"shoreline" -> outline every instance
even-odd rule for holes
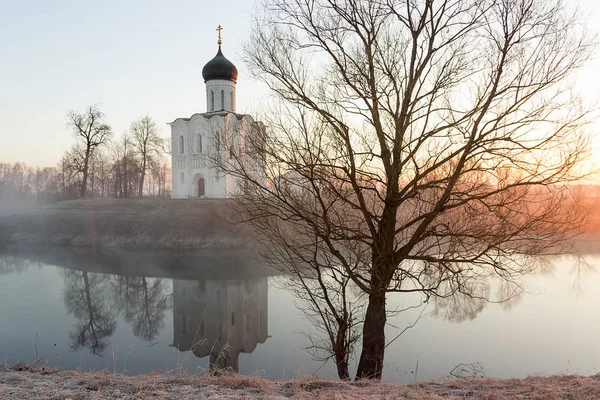
[[[0,363],[0,399],[59,400],[108,399],[174,399],[181,400],[209,398],[214,399],[251,399],[256,398],[274,400],[291,398],[316,400],[323,399],[398,399],[431,400],[442,399],[455,400],[468,398],[472,399],[505,400],[518,398],[523,400],[566,399],[591,400],[600,398],[600,374],[592,376],[562,375],[543,377],[538,376],[519,379],[476,378],[460,380],[418,382],[414,384],[398,384],[367,382],[346,382],[321,379],[315,376],[286,381],[268,380],[258,376],[241,376],[233,373],[199,376],[155,373],[133,376],[110,373],[106,371],[64,371],[37,364],[18,364],[11,367],[3,367]]]
[[[48,206],[28,209],[0,209],[0,244],[9,245],[39,245],[108,248],[164,249],[237,249],[246,247],[250,236],[244,227],[231,222],[235,217],[229,201],[204,199],[171,200],[153,199],[84,199],[60,202]]]
[[[168,250],[223,249],[239,249],[248,248],[254,236],[248,226],[236,223],[237,217],[229,199],[114,199],[98,198],[65,201],[46,206],[30,208],[7,208],[0,202],[0,246],[22,245],[51,246],[81,248],[110,248]],[[588,228],[575,239],[571,251],[582,254],[600,254],[600,217],[592,218]]]

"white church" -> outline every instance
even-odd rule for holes
[[[171,129],[172,179],[172,198],[229,198],[243,190],[243,184],[238,177],[232,176],[223,166],[236,160],[241,160],[246,152],[245,142],[253,135],[263,134],[265,130],[264,124],[256,121],[249,115],[236,113],[236,84],[238,77],[237,67],[223,55],[221,48],[222,43],[220,34],[221,26],[219,26],[218,51],[215,57],[204,66],[202,74],[206,87],[207,112],[194,114],[186,118],[178,118],[169,124]],[[261,160],[253,160],[257,163],[262,164]],[[218,167],[216,160],[220,160]],[[264,174],[264,164],[262,168]]]

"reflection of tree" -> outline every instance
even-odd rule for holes
[[[441,317],[451,322],[462,322],[475,319],[478,315],[485,307],[487,303],[485,299],[464,295],[466,294],[458,293],[452,296],[444,298],[435,298],[434,301],[435,306],[433,314],[434,316]]]
[[[70,346],[74,351],[85,347],[89,347],[91,354],[101,355],[108,344],[105,339],[112,335],[116,328],[116,312],[111,306],[108,288],[110,276],[108,275],[71,270],[63,270],[65,283],[64,293],[64,302],[68,313],[74,315],[78,321],[70,335],[71,342]]]
[[[591,263],[582,255],[579,255],[575,258],[573,267],[571,269],[570,274],[574,277],[572,286],[569,294],[575,295],[577,297],[584,294],[585,289],[584,284],[584,279],[587,274],[594,272],[597,270],[596,266]]]
[[[111,288],[111,293],[113,294],[113,298],[117,305],[119,311],[123,316],[125,320],[130,320],[132,311],[134,307],[132,303],[136,300],[135,289],[136,286],[133,281],[137,278],[119,275],[113,275],[110,282]]]
[[[29,260],[9,255],[10,254],[0,254],[0,275],[15,273],[20,273],[27,269],[32,264]]]
[[[115,296],[119,310],[127,322],[132,323],[134,335],[144,340],[149,341],[153,340],[164,325],[164,313],[168,306],[168,296],[166,293],[166,285],[165,280],[152,278],[116,276],[112,281],[112,291]]]
[[[307,334],[309,345],[306,349],[316,361],[325,362],[332,359],[335,363],[339,378],[343,380],[350,380],[349,364],[351,358],[354,354],[354,349],[359,339],[359,326],[362,321],[364,302],[360,295],[352,294],[352,285],[349,277],[340,273],[335,269],[311,271],[307,268],[303,269],[297,268],[294,275],[280,282],[281,286],[293,294],[296,308],[301,311],[319,333],[315,335]]]
[[[509,310],[520,301],[525,291],[520,281],[493,280],[489,282],[485,280],[479,280],[470,284],[468,288],[463,287],[453,290],[454,295],[446,297],[433,297],[434,309],[433,314],[434,316],[443,318],[451,322],[459,323],[468,320],[473,320],[481,313],[488,303],[493,302],[501,304],[504,309]],[[494,297],[490,293],[495,285],[495,295]],[[491,302],[490,299],[496,299]]]
[[[164,325],[164,312],[167,308],[167,297],[165,294],[165,285],[163,280],[157,279],[138,278],[139,283],[138,288],[135,293],[138,295],[138,299],[133,302],[134,307],[130,311],[131,319],[127,321],[133,323],[133,332],[135,336],[139,337],[143,340],[149,341],[153,340]]]

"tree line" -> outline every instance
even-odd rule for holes
[[[169,198],[171,194],[170,167],[165,156],[169,153],[168,141],[160,137],[154,120],[149,116],[142,117],[132,122],[129,131],[122,134],[120,138],[115,138],[111,127],[106,122],[106,117],[98,105],[91,105],[83,112],[69,111],[67,115],[67,125],[76,139],[54,167],[32,167],[22,162],[10,163],[0,162],[0,201],[5,201],[48,204],[60,201],[86,197],[132,198],[138,197]]]

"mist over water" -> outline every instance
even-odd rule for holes
[[[220,251],[191,252],[64,249],[38,247],[26,249],[3,249],[0,259],[0,359],[9,364],[40,359],[62,369],[97,369],[138,374],[155,370],[199,373],[207,371],[211,365],[231,368],[243,374],[258,373],[273,380],[315,373],[323,377],[336,378],[335,365],[314,361],[304,349],[308,344],[305,334],[318,334],[296,305],[294,294],[286,289],[286,277],[272,276],[271,271],[256,264],[244,252]],[[479,304],[463,299],[436,309],[429,305],[418,323],[389,345],[385,357],[384,381],[413,382],[417,370],[417,380],[442,378],[460,363],[472,366],[471,371],[497,377],[524,377],[531,374],[577,373],[595,374],[600,351],[596,345],[600,324],[595,317],[600,303],[600,275],[595,270],[600,261],[595,255],[557,257],[551,260],[551,272],[526,279],[526,294],[510,304]],[[390,318],[385,337],[390,341],[406,326],[412,324],[422,310],[415,309]],[[415,298],[392,295],[388,301],[389,308],[403,308]]]

